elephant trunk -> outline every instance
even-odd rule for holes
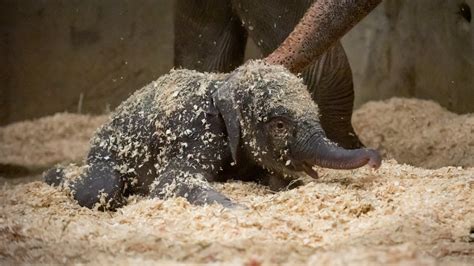
[[[307,65],[326,51],[357,23],[361,20],[379,4],[382,0],[357,0],[345,1],[323,0],[316,0],[307,11],[293,31],[274,52],[265,58],[264,60],[270,64],[280,64],[284,66],[293,73],[300,73]]]
[[[322,132],[317,132],[310,137],[308,141],[299,142],[292,153],[295,160],[301,162],[306,166],[305,170],[314,165],[326,168],[339,169],[353,169],[368,165],[372,168],[377,169],[381,166],[381,155],[375,150],[363,148],[364,149],[357,149],[349,150],[341,147],[327,139]]]

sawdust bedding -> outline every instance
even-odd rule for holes
[[[4,170],[0,192],[0,264],[36,263],[150,264],[183,262],[248,265],[275,264],[343,265],[394,264],[431,265],[439,264],[470,265],[474,263],[474,217],[474,115],[458,115],[448,112],[433,102],[407,99],[392,99],[388,101],[367,103],[354,114],[354,125],[363,142],[382,151],[386,159],[380,169],[375,172],[365,168],[351,171],[319,170],[321,178],[294,190],[273,194],[265,188],[252,183],[231,182],[213,185],[234,200],[248,206],[248,210],[226,210],[219,206],[194,207],[182,199],[160,200],[135,197],[129,199],[129,204],[115,212],[101,212],[79,207],[64,192],[48,186],[39,181],[17,183],[26,178],[10,178]],[[64,114],[58,114],[51,117],[9,125],[0,129],[0,167],[14,166],[29,169],[32,173],[58,162],[78,162],[85,156],[90,136],[107,117]]]

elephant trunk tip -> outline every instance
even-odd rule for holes
[[[368,156],[368,160],[367,165],[372,168],[376,170],[379,168],[380,168],[382,162],[382,158],[378,151],[371,149],[367,149]]]

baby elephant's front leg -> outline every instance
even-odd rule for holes
[[[222,194],[216,191],[211,187],[206,178],[207,173],[200,171],[191,167],[183,167],[187,162],[182,163],[171,163],[163,170],[158,172],[158,176],[152,184],[150,188],[150,196],[164,199],[174,197],[184,197],[192,204],[197,205],[201,205],[218,203],[227,208],[234,208],[240,206],[234,203],[228,198]]]

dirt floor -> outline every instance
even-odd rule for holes
[[[81,208],[63,192],[37,181],[41,170],[60,162],[80,162],[87,150],[87,142],[93,132],[107,117],[61,114],[37,120],[13,124],[0,129],[0,218],[0,264],[35,263],[83,263],[104,264],[201,263],[258,265],[262,264],[355,265],[403,264],[414,265],[474,265],[474,115],[457,115],[448,112],[431,101],[392,99],[387,101],[367,103],[354,114],[354,125],[363,142],[382,151],[386,159],[379,170],[373,171],[366,168],[350,171],[319,169],[321,178],[297,189],[275,194],[256,184],[235,182],[214,185],[231,198],[247,206],[249,210],[228,210],[218,206],[194,207],[182,199],[160,200],[134,197],[129,199],[129,204],[115,212],[102,212]]]

